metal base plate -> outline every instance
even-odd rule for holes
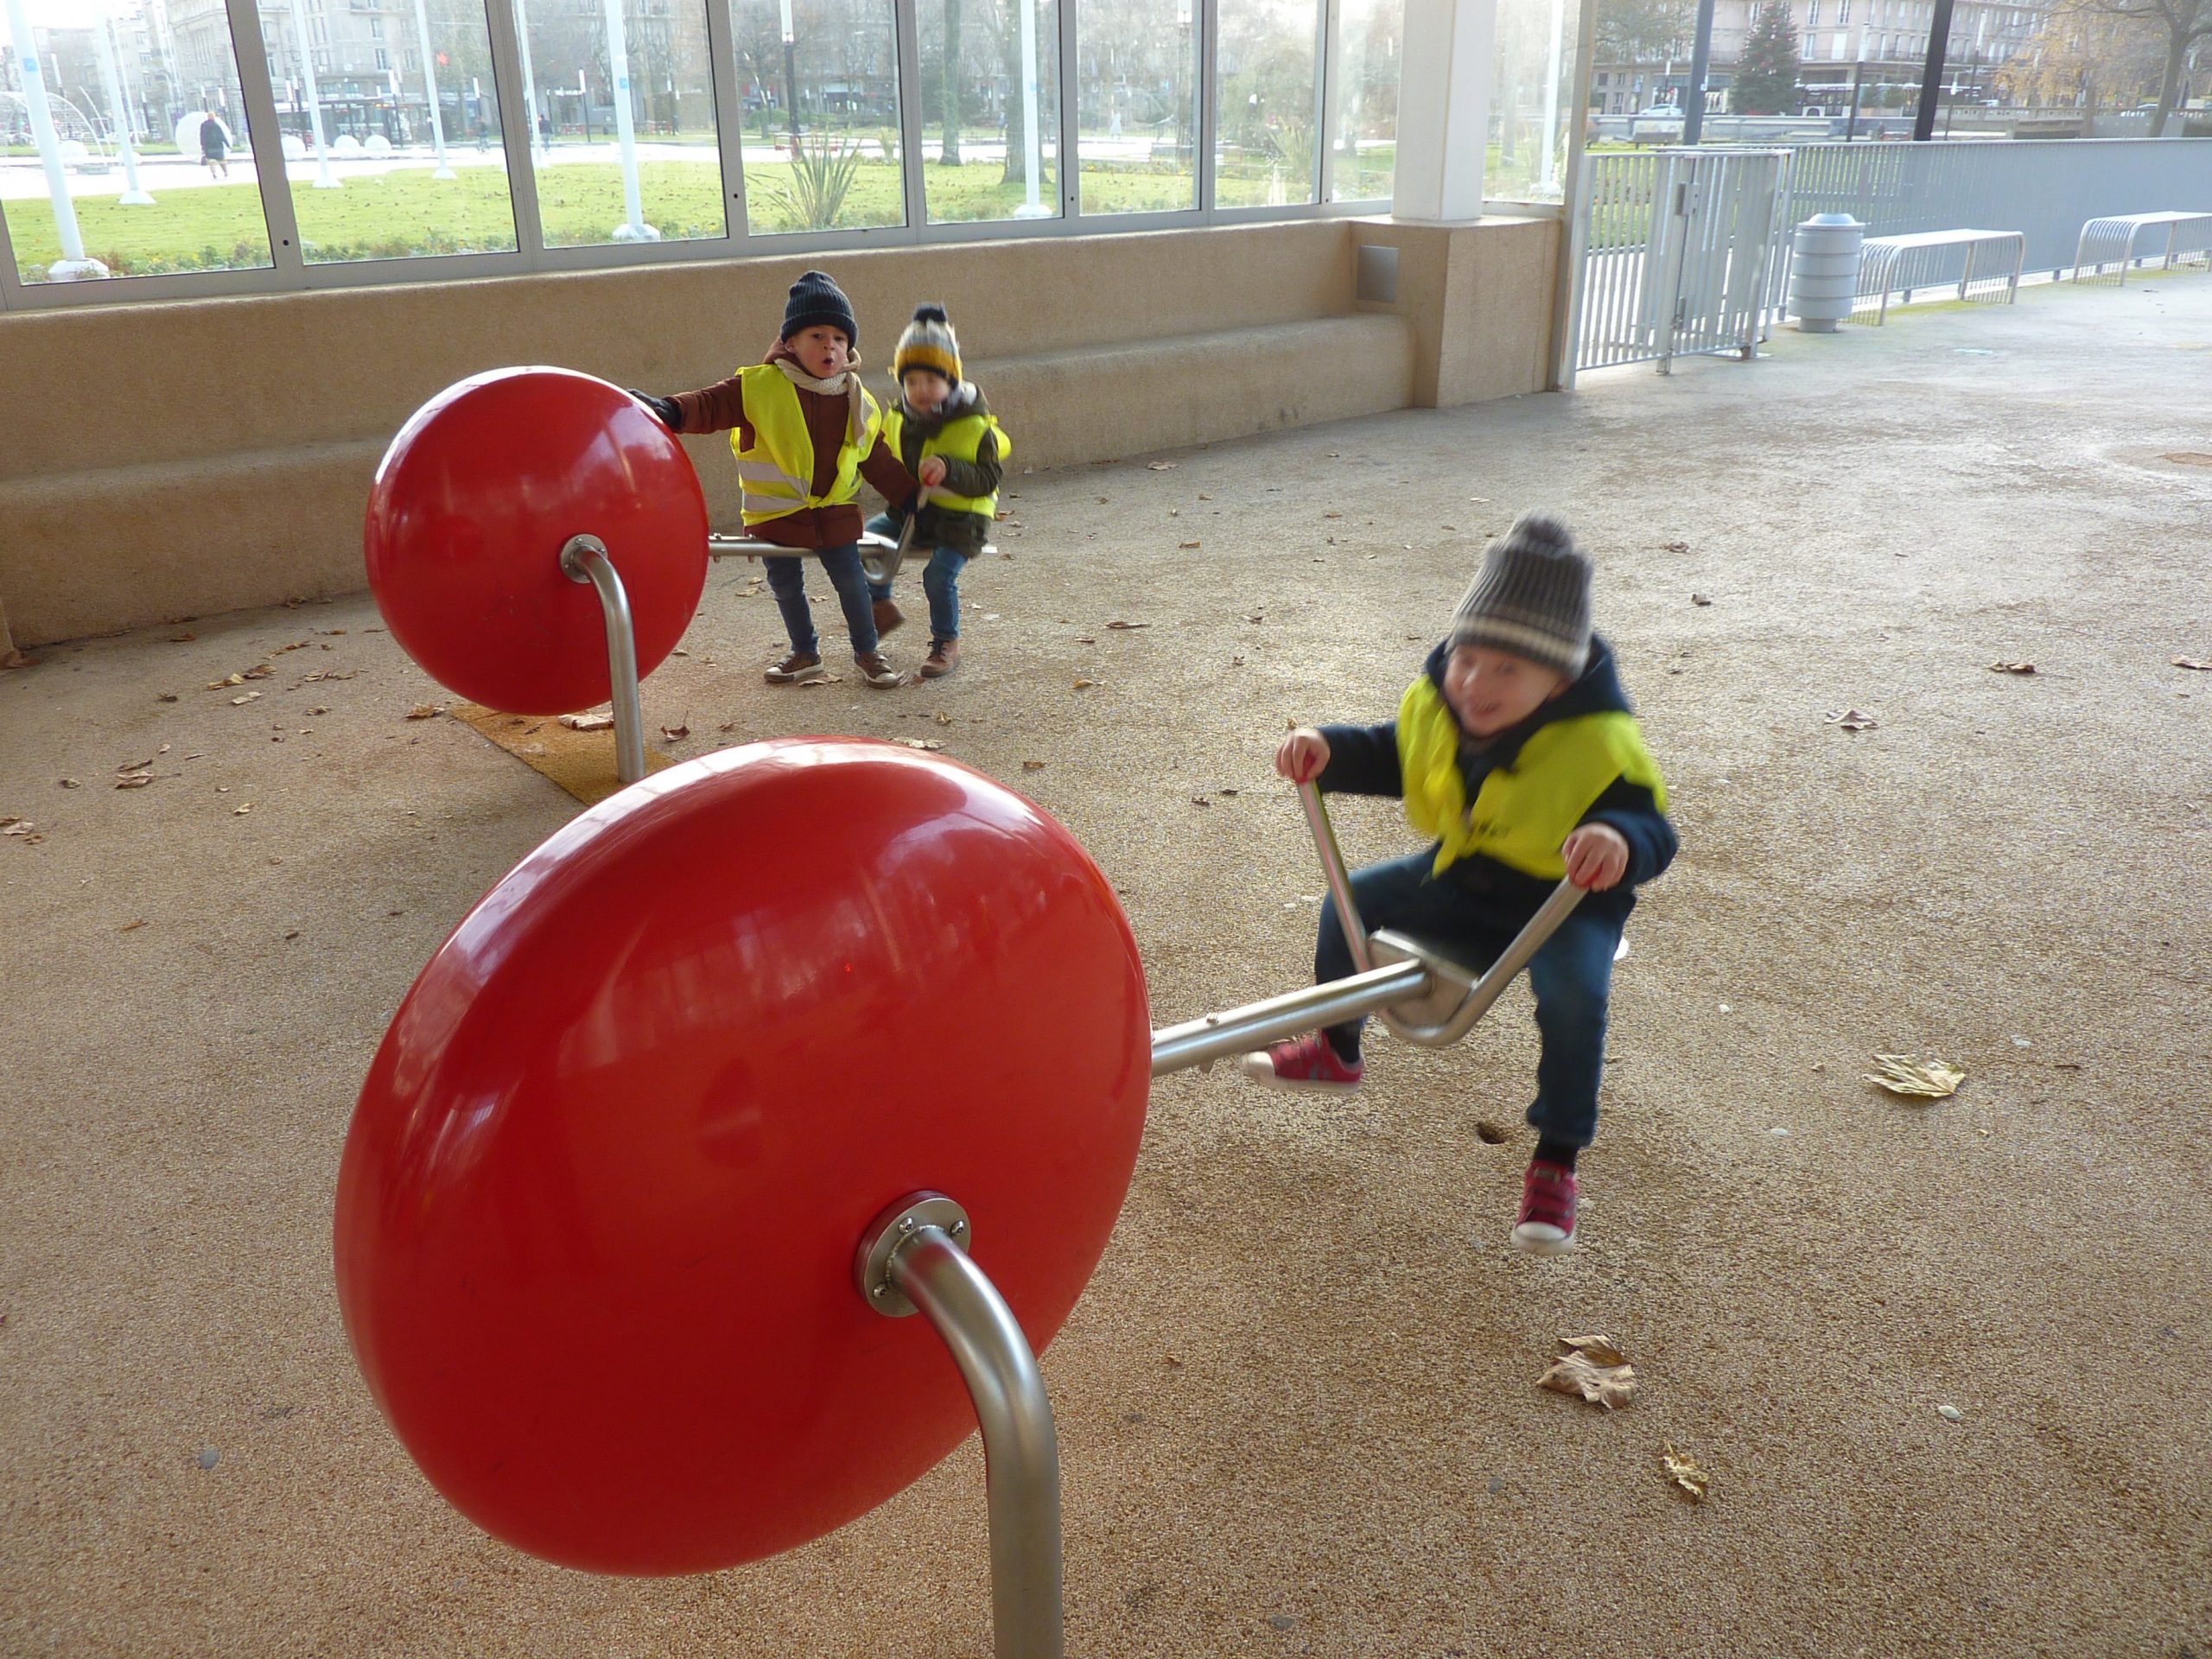
[[[923,1227],[936,1227],[964,1252],[969,1246],[969,1220],[964,1209],[950,1198],[934,1192],[918,1192],[901,1199],[878,1216],[863,1232],[855,1256],[855,1283],[862,1296],[875,1311],[890,1317],[906,1317],[917,1312],[914,1304],[893,1281],[891,1264],[897,1253]]]

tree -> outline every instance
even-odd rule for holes
[[[1735,68],[1733,87],[1735,110],[1740,114],[1770,115],[1783,113],[1795,100],[1799,67],[1798,35],[1789,11],[1781,0],[1765,0],[1757,12]]]
[[[1598,60],[1605,63],[1642,64],[1658,61],[1667,57],[1688,55],[1676,48],[1689,35],[1694,9],[1691,0],[1598,0],[1594,35]]]
[[[2031,105],[2080,107],[2091,120],[2107,101],[2126,106],[2154,96],[2161,73],[2163,52],[2150,33],[2083,0],[2066,0],[2044,16],[2028,46],[2002,77],[2009,95]]]
[[[2080,0],[2083,5],[2155,38],[2163,31],[2164,53],[2155,112],[2152,123],[2152,136],[2161,136],[2180,99],[2190,51],[2197,41],[2212,38],[2212,0]]]

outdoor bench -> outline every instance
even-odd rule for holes
[[[1961,228],[1867,238],[1863,242],[1859,286],[1861,296],[1879,296],[1877,325],[1885,322],[1890,292],[1900,287],[1895,279],[1898,264],[1909,255],[1941,248],[1962,245],[1966,250],[1963,272],[1958,280],[1958,298],[1964,300],[1974,276],[1977,255],[1982,248],[2010,249],[2012,258],[2005,302],[2012,303],[2016,298],[2025,250],[2025,234],[2020,232]],[[1934,284],[1914,282],[1901,288],[1908,303],[1914,287]]]

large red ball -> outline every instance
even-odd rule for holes
[[[887,1319],[853,1286],[855,1249],[868,1223],[891,1202],[925,1188],[951,1195],[971,1214],[973,1250],[1040,1351],[1072,1307],[1105,1245],[1135,1165],[1149,1084],[1149,1025],[1141,962],[1109,884],[1065,829],[1021,797],[957,763],[881,742],[828,738],[755,743],[674,767],[613,798],[544,842],[478,903],[415,982],[373,1061],[345,1146],[335,1211],[336,1279],[345,1324],[371,1390],[423,1472],[470,1519],[515,1546],[575,1567],[639,1574],[709,1571],[793,1547],[855,1518],[924,1473],[974,1428],[973,1410],[949,1356],[923,1319]]]
[[[531,715],[586,709],[611,696],[602,608],[594,589],[563,575],[558,556],[570,536],[597,536],[623,581],[632,614],[639,675],[648,674],[677,645],[696,612],[707,573],[708,513],[696,474],[682,447],[651,413],[619,387],[561,368],[518,367],[474,376],[440,392],[405,423],[380,462],[366,511],[364,543],[368,581],[395,640],[448,690],[495,709]]]

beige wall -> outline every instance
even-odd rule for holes
[[[1450,229],[1319,219],[1297,223],[1097,238],[1055,238],[4,315],[0,324],[0,600],[21,645],[362,586],[359,528],[374,467],[391,434],[427,397],[467,374],[513,363],[550,362],[663,392],[704,385],[759,357],[776,335],[789,283],[804,268],[829,267],[855,302],[870,381],[885,386],[892,343],[915,302],[946,302],[970,366],[1014,436],[1022,470],[1122,455],[1407,406],[1540,389],[1549,327],[1552,227],[1505,221]],[[1399,247],[1405,273],[1397,305],[1361,305],[1354,295],[1357,243],[1383,236]],[[734,480],[719,440],[687,440],[720,524],[734,523]]]

